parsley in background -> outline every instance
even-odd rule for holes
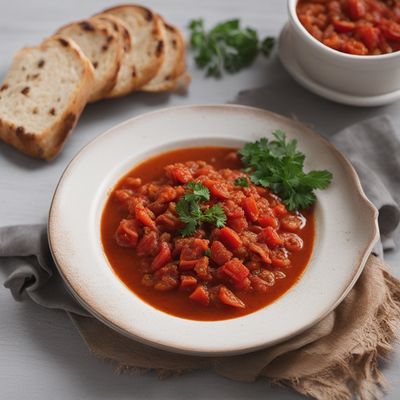
[[[269,56],[274,45],[274,38],[270,37],[265,38],[260,44],[257,32],[253,29],[249,28],[240,28],[240,19],[233,19],[217,24],[214,28],[209,31],[205,31],[203,18],[190,21],[189,28],[191,32],[190,43],[195,56],[195,61],[198,67],[202,69],[206,69],[206,76],[221,77],[223,69],[230,73],[236,72],[251,64],[260,51],[266,56]]]

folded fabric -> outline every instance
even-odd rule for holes
[[[388,271],[382,261],[371,255],[360,279],[340,306],[316,325],[296,337],[267,349],[239,356],[211,358],[180,355],[155,349],[124,337],[96,320],[70,296],[55,266],[48,246],[46,228],[42,225],[0,227],[0,267],[6,274],[5,286],[9,288],[15,299],[20,301],[25,295],[44,307],[66,310],[92,352],[99,357],[115,361],[121,370],[130,369],[155,369],[164,374],[209,368],[226,377],[237,380],[251,381],[259,377],[267,377],[277,383],[289,385],[299,392],[321,399],[350,399],[355,395],[368,399],[377,397],[386,383],[378,367],[378,359],[387,355],[396,336],[396,330],[400,317],[400,284]],[[382,257],[382,250],[394,246],[393,236],[400,219],[399,199],[400,152],[394,157],[392,152],[400,147],[400,143],[388,118],[382,116],[348,128],[334,136],[334,143],[344,151],[356,167],[365,190],[380,212],[379,226],[385,242],[375,252]],[[378,153],[371,151],[376,145],[378,139],[385,144]]]

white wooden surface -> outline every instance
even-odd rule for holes
[[[261,381],[251,384],[232,382],[208,372],[198,372],[161,381],[153,374],[138,376],[116,376],[111,366],[91,356],[80,337],[63,313],[43,309],[29,302],[15,303],[5,288],[0,291],[0,399],[14,400],[131,399],[254,399],[266,398],[295,400],[303,397],[285,389],[271,389],[266,381]],[[202,78],[203,74],[190,64],[194,80],[187,96],[168,95],[136,94],[123,99],[103,102],[87,107],[73,136],[60,157],[50,164],[29,159],[0,142],[0,225],[45,222],[51,197],[59,176],[69,161],[80,148],[98,134],[119,122],[143,112],[173,105],[201,103],[222,103],[230,100],[242,89],[261,86],[274,78],[268,61],[260,57],[253,67],[239,74],[226,77],[220,81]],[[0,0],[0,77],[4,75],[13,54],[20,47],[37,43],[44,37],[66,22],[84,17],[115,3],[107,0],[70,0],[66,1],[38,0]],[[210,24],[226,18],[240,16],[245,24],[256,27],[262,35],[267,34],[277,35],[286,20],[285,0],[219,0],[155,0],[144,3],[160,11],[169,20],[184,29],[189,19],[204,16]],[[400,399],[400,387],[399,376],[400,359],[396,353],[391,364],[385,371],[393,387],[385,398]],[[400,252],[390,254],[388,260],[394,267],[400,260]],[[369,116],[367,109],[363,115]]]

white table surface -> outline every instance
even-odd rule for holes
[[[210,372],[197,372],[160,381],[154,374],[141,375],[114,375],[112,366],[91,356],[80,337],[63,312],[49,311],[29,302],[18,303],[13,300],[8,290],[0,288],[0,399],[14,400],[79,399],[200,399],[299,399],[303,397],[285,389],[271,389],[265,380],[250,384],[229,381]],[[233,99],[239,90],[265,85],[274,78],[267,72],[269,61],[260,57],[251,68],[233,76],[226,76],[223,80],[203,79],[203,73],[195,69],[190,61],[193,81],[187,96],[171,95],[137,94],[121,99],[101,102],[87,107],[74,134],[62,154],[55,162],[47,163],[29,159],[0,142],[0,225],[27,223],[44,223],[53,191],[63,169],[78,150],[97,135],[123,120],[147,111],[168,106],[199,103],[222,103]],[[0,77],[4,76],[14,52],[22,46],[35,44],[66,22],[88,16],[115,3],[105,0],[68,0],[64,1],[44,0],[0,0]],[[204,16],[209,24],[231,17],[241,17],[244,23],[257,28],[261,35],[270,34],[277,36],[286,19],[285,0],[200,0],[155,0],[145,3],[157,10],[169,20],[182,28],[186,26],[189,19]],[[397,351],[385,372],[392,386],[385,399],[400,399],[400,358]],[[388,255],[388,261],[394,267],[400,260],[400,251]],[[363,115],[368,116],[371,111],[365,110]]]

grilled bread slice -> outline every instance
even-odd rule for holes
[[[54,36],[44,41],[39,47],[25,48],[17,53],[0,89],[0,138],[21,151],[31,156],[44,159],[50,159],[58,154],[74,127],[92,91],[94,79],[94,71],[91,63],[73,40],[59,36]]]
[[[165,32],[161,18],[150,10],[146,8],[136,5],[123,5],[105,10],[104,13],[120,18],[125,24],[129,31],[132,42],[132,48],[126,55],[121,66],[116,85],[112,90],[107,97],[115,97],[125,95],[140,88],[152,79],[156,75],[164,60],[165,54]]]
[[[173,90],[178,85],[177,78],[183,74],[185,70],[185,44],[183,36],[179,29],[163,21],[165,32],[165,57],[162,65],[155,77],[141,88],[141,90],[151,92],[159,92]]]
[[[57,34],[73,39],[87,57],[91,62],[94,68],[94,83],[91,95],[89,100],[92,102],[104,97],[115,86],[124,51],[124,44],[123,39],[119,32],[118,26],[116,30],[112,22],[103,19],[95,18],[79,21],[66,25],[58,30]]]

